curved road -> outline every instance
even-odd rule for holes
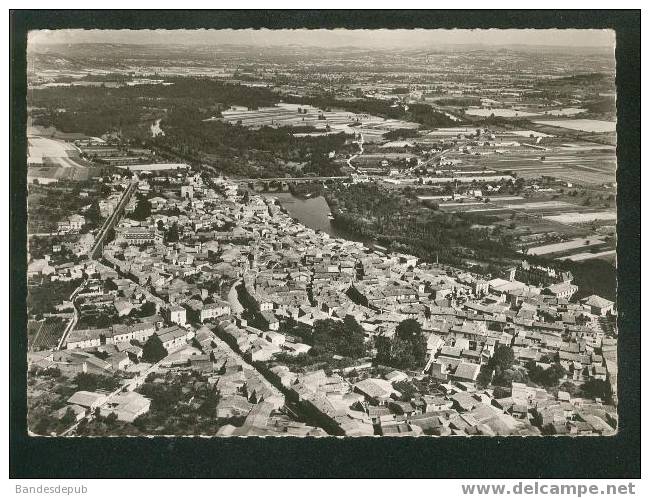
[[[353,142],[358,144],[360,149],[359,153],[352,156],[347,160],[347,165],[352,169],[356,171],[357,171],[357,167],[353,166],[351,163],[352,160],[356,158],[361,156],[364,152],[363,144],[364,144],[363,133],[359,133],[360,137],[359,141]]]

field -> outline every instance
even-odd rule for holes
[[[476,163],[490,169],[502,171],[512,171],[522,178],[529,179],[538,178],[542,176],[551,176],[563,181],[585,184],[601,184],[615,182],[616,174],[616,157],[615,148],[611,146],[593,144],[586,142],[567,143],[561,140],[555,139],[546,140],[543,137],[539,144],[540,149],[508,145],[500,147],[497,141],[498,153],[485,153]]]
[[[80,158],[78,149],[70,143],[60,140],[42,137],[28,137],[28,165],[40,165],[59,166],[63,168],[86,168],[90,164]]]
[[[239,107],[222,112],[223,120],[230,123],[239,123],[243,126],[257,128],[265,126],[278,127],[301,127],[308,126],[325,131],[329,125],[331,131],[349,134],[362,133],[365,141],[372,142],[380,140],[383,134],[393,129],[406,128],[412,129],[419,128],[417,124],[399,120],[386,119],[366,114],[356,114],[351,112],[338,110],[324,111],[309,105],[303,105],[282,103],[272,107],[266,107],[255,110]],[[299,108],[307,113],[298,113]]]
[[[585,119],[577,119],[573,120],[545,120],[533,121],[534,123],[544,125],[571,129],[581,131],[599,133],[607,133],[616,131],[616,122]]]
[[[616,261],[616,250],[613,249],[605,251],[593,253],[588,252],[584,252],[564,257],[558,259],[564,260],[575,261],[583,261],[591,259],[602,259],[613,262]]]
[[[591,237],[593,238],[577,238],[569,241],[534,247],[528,250],[528,254],[535,255],[544,255],[568,251],[579,248],[592,247],[604,244],[605,242],[600,239]]]
[[[496,108],[492,109],[484,108],[471,108],[471,107],[467,109],[466,114],[468,115],[486,117],[493,115],[496,117],[530,117],[537,116],[540,114],[523,111],[519,111],[515,109],[503,108]]]
[[[68,318],[48,317],[42,321],[30,321],[28,324],[28,349],[37,351],[56,347],[65,329],[68,322]]]
[[[28,136],[28,173],[29,181],[36,179],[41,183],[49,183],[61,180],[77,180],[82,181],[88,179],[93,165],[80,157],[78,149],[72,144],[63,140],[37,136]]]
[[[617,218],[616,212],[608,211],[598,211],[600,212],[582,213],[566,213],[557,215],[545,216],[545,218],[554,221],[561,223],[589,223],[595,221],[615,221]]]

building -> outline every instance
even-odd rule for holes
[[[569,300],[578,290],[578,286],[574,285],[569,282],[563,282],[549,285],[546,289],[547,292],[557,298]]]
[[[177,324],[182,326],[187,323],[187,313],[186,309],[181,306],[173,305],[166,308],[165,312],[166,318],[169,322]]]
[[[596,295],[591,295],[581,300],[582,304],[589,307],[592,314],[602,316],[606,315],[613,312],[614,304],[613,302]]]
[[[130,326],[120,325],[114,325],[109,339],[107,338],[106,342],[115,344],[122,342],[129,342],[132,340],[136,340],[142,343],[146,342],[147,339],[155,333],[156,327],[154,323],[146,322],[137,323]]]
[[[71,405],[77,405],[82,407],[88,410],[92,411],[101,405],[106,401],[106,397],[104,394],[92,392],[84,391],[76,391],[66,402]]]
[[[165,349],[170,353],[174,352],[187,343],[187,341],[190,337],[190,332],[177,326],[167,327],[156,332]]]
[[[273,313],[269,311],[260,311],[260,317],[263,322],[265,326],[268,330],[277,331],[279,328],[279,322]]]
[[[112,333],[111,329],[79,329],[70,331],[66,339],[66,348],[68,349],[87,348],[100,346],[101,344],[106,342],[106,338],[112,336]]]
[[[157,240],[157,235],[155,231],[146,227],[127,227],[119,230],[117,234],[116,241],[119,243],[125,243],[131,245],[141,245],[149,243],[152,243]]]
[[[86,222],[85,218],[82,215],[75,214],[68,217],[64,220],[57,223],[58,230],[63,231],[80,230]]]
[[[517,280],[531,285],[540,286],[548,286],[552,284],[566,282],[571,283],[573,279],[573,274],[569,271],[559,271],[554,268],[529,264],[527,261],[522,261],[521,265],[516,268],[515,276]]]
[[[111,414],[116,414],[118,420],[130,423],[140,416],[146,414],[149,410],[151,401],[137,392],[131,391],[130,392],[120,393],[113,397],[100,408],[100,414],[105,417]]]
[[[392,387],[390,382],[383,379],[373,378],[368,378],[354,384],[354,390],[365,396],[369,402],[375,405],[386,405],[391,399],[391,395],[399,393]]]
[[[193,320],[203,323],[208,320],[215,319],[230,314],[230,306],[227,302],[221,301],[214,303],[204,303],[197,299],[193,299],[185,303]]]

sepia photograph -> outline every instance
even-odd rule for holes
[[[608,436],[617,432],[616,221],[616,111],[614,33],[606,30],[378,31],[369,30],[155,31],[30,31],[28,58],[28,426],[33,435],[393,436],[542,435]]]
[[[98,438],[239,439],[244,446],[259,438],[305,440],[316,449],[321,441],[404,436],[437,444],[450,438],[561,442],[586,438],[616,441],[623,427],[619,420],[626,361],[619,361],[619,333],[638,336],[639,329],[621,326],[621,277],[619,273],[621,216],[641,216],[634,200],[622,210],[618,187],[621,176],[621,112],[617,86],[617,30],[606,28],[362,28],[346,27],[145,29],[130,27],[28,29],[25,44],[24,123],[25,167],[24,232],[25,329],[11,331],[24,343],[22,379],[27,438],[42,441],[68,439],[73,445]]]

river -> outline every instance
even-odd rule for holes
[[[290,193],[268,193],[264,196],[277,198],[283,208],[287,211],[289,215],[308,227],[325,232],[333,237],[364,242],[368,242],[368,240],[358,236],[353,236],[333,226],[329,219],[330,211],[328,204],[322,196],[306,199],[300,198],[295,196]]]

